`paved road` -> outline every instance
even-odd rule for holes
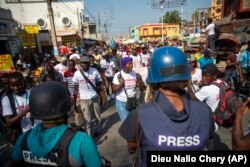
[[[119,135],[118,130],[121,124],[118,114],[115,110],[114,101],[114,99],[110,104],[108,109],[103,112],[102,113],[102,120],[103,118],[102,125],[101,137],[100,137],[97,142],[101,155],[111,161],[112,165],[112,166],[116,167],[121,166],[128,166],[128,164],[131,164],[132,160],[133,157],[128,153],[127,144],[125,140]]]

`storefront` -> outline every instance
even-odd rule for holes
[[[79,36],[76,29],[72,28],[67,29],[57,30],[56,29],[57,42],[58,46],[64,45],[70,47],[68,48],[73,48],[79,46],[80,42],[79,40]]]
[[[16,34],[15,25],[16,24],[12,16],[11,10],[0,8],[0,55],[6,54],[10,54],[12,58],[16,57],[18,55],[19,51],[19,40]]]

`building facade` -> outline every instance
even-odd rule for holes
[[[220,31],[223,33],[233,34],[239,38],[241,42],[242,43],[243,43],[250,39],[250,1],[248,0],[224,0],[222,8],[222,19],[216,22],[220,27]]]
[[[214,21],[217,21],[221,19],[222,17],[222,10],[223,0],[212,0],[211,3],[211,7],[210,11],[211,17]]]
[[[133,39],[135,41],[139,41],[140,40],[139,27],[140,26],[132,26],[134,27],[130,27],[130,30],[129,35],[130,39]]]
[[[7,9],[0,8],[0,55],[6,54],[10,54],[13,58],[19,51],[19,39],[16,33],[16,23],[13,18],[11,11]]]
[[[162,30],[162,24],[160,23],[153,23],[151,24],[147,24],[139,26],[139,32],[141,41],[161,40],[162,36],[162,32],[164,38],[171,37],[179,37],[180,35],[180,25],[178,24],[168,24],[164,23],[163,26],[163,33]]]
[[[97,34],[96,29],[96,24],[91,22],[85,18],[83,14],[84,6],[83,0],[59,0],[51,3],[52,8],[53,12],[54,22],[56,34],[56,38],[58,47],[62,44],[72,46],[77,46],[81,44],[83,38],[93,38],[95,39],[100,38],[101,40],[101,35]],[[38,47],[39,51],[41,52],[48,49],[51,50],[52,48],[48,46],[52,45],[50,32],[51,28],[49,19],[48,14],[48,6],[46,1],[38,1],[38,2],[26,0],[19,0],[18,3],[11,0],[3,0],[3,3],[1,3],[1,7],[12,10],[13,16],[16,21],[17,20],[20,30],[24,30],[24,26],[29,25],[38,26],[39,33],[35,34],[36,46],[22,46],[25,47]]]

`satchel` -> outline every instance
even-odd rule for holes
[[[136,97],[131,98],[133,97],[129,97],[127,98],[126,109],[129,111],[134,110],[137,106],[137,101]]]
[[[137,101],[136,97],[129,97],[126,90],[124,84],[123,87],[125,93],[127,97],[126,109],[129,111],[131,111],[135,109],[136,109],[137,105]],[[120,72],[120,76],[123,76],[121,74],[121,70]]]

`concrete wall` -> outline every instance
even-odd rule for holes
[[[39,27],[39,29],[50,29],[50,25],[48,16],[47,3],[43,2],[37,3],[5,3],[5,1],[2,1],[0,7],[11,10],[13,15],[13,18],[22,24],[36,24],[38,20],[39,19],[43,19],[46,23],[47,25],[43,27]],[[72,2],[56,2],[52,3],[52,9],[53,7],[55,25],[56,29],[60,29],[71,28],[80,29],[80,14],[81,12],[84,8],[82,1],[76,1]],[[65,26],[61,20],[65,17],[69,18],[70,22],[69,26]]]

